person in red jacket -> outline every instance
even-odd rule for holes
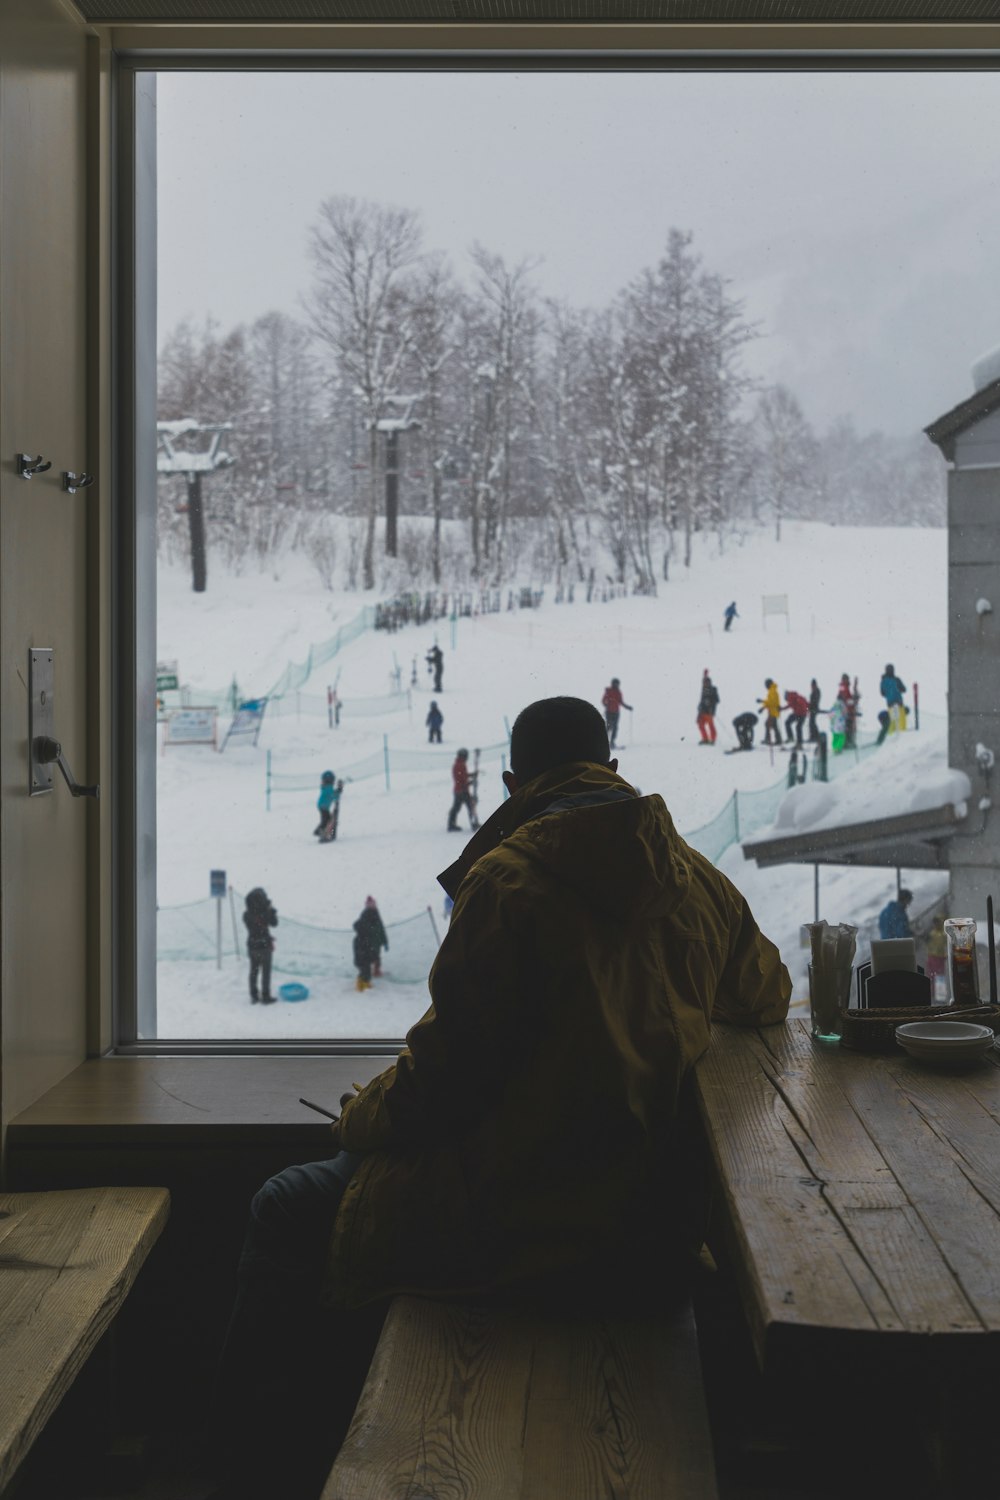
[[[809,703],[802,695],[792,690],[786,690],[785,697],[785,705],[791,711],[786,721],[786,740],[791,743],[794,737],[797,748],[803,748],[803,725],[809,713]]]
[[[619,722],[620,712],[623,707],[631,712],[631,706],[625,703],[618,678],[613,678],[610,685],[605,689],[601,702],[605,712],[605,721],[609,739],[609,745],[611,749],[616,748],[616,738]]]
[[[478,772],[470,773],[468,769],[468,749],[459,748],[452,768],[453,784],[453,803],[448,816],[447,831],[460,831],[457,821],[457,814],[463,806],[468,810],[470,826],[473,831],[479,827],[473,796],[473,792],[477,779]]]

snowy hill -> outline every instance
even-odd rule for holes
[[[769,533],[754,533],[719,556],[716,541],[701,536],[691,570],[676,569],[658,597],[555,605],[549,588],[541,608],[459,620],[393,633],[365,631],[293,696],[269,707],[258,748],[170,747],[158,760],[158,902],[163,909],[206,900],[209,869],[222,868],[238,893],[263,884],[283,918],[321,929],[309,942],[341,946],[368,893],[375,895],[387,925],[421,916],[424,949],[434,955],[432,920],[442,929],[442,895],[435,874],[454,858],[457,837],[445,829],[455,748],[504,745],[508,725],[527,701],[559,692],[599,701],[604,686],[616,675],[634,712],[624,715],[620,771],[644,793],[661,792],[683,833],[710,822],[734,793],[775,786],[785,773],[786,756],[766,749],[727,757],[733,716],[756,706],[766,676],[805,694],[814,675],[829,706],[842,672],[860,680],[862,727],[875,726],[879,675],[889,660],[910,689],[918,681],[923,731],[898,743],[895,755],[926,745],[936,718],[940,737],[946,686],[946,545],[943,531],[839,528],[792,522],[777,545]],[[225,689],[235,675],[243,696],[266,692],[283,670],[356,616],[370,596],[327,593],[305,559],[292,554],[263,572],[229,577],[210,565],[208,593],[195,596],[183,567],[160,569],[158,658],[175,660],[192,691]],[[307,1004],[249,1007],[244,967],[227,914],[224,969],[209,957],[160,963],[159,1035],[399,1036],[426,1006],[425,984],[381,982],[363,998],[354,993],[348,971],[312,980]],[[813,917],[813,877],[809,866],[757,871],[736,845],[720,858],[720,866],[744,890],[763,928],[779,945],[802,997],[805,971],[798,926]],[[895,886],[892,871],[822,870],[821,916],[862,924],[885,903]],[[320,772],[370,762],[378,771],[347,784],[337,843],[320,847],[312,836]],[[719,746],[700,748],[694,716],[702,672],[708,667],[721,693]],[[418,675],[408,709],[351,714],[351,702],[387,696],[397,664],[407,689],[415,661]],[[502,795],[500,749],[482,765],[481,810],[488,813]],[[945,884],[942,874],[907,872],[917,911],[931,904]],[[443,692],[433,696],[423,659],[436,634],[445,656]],[[424,720],[431,697],[438,696],[445,718],[442,747],[428,747]],[[338,728],[328,728],[325,693],[336,676],[346,711]],[[789,616],[761,617],[762,594],[788,593]],[[293,960],[296,928],[278,926],[276,964]],[[301,777],[299,789],[266,794],[268,754],[273,776]],[[740,610],[731,633],[723,633],[722,613],[731,598]],[[189,908],[193,952],[205,950],[195,939],[199,908]],[[387,747],[391,773],[388,789],[382,765]]]

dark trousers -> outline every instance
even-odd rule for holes
[[[384,1304],[355,1313],[326,1312],[319,1303],[333,1223],[343,1194],[361,1158],[342,1151],[330,1160],[289,1167],[270,1179],[254,1197],[237,1273],[235,1302],[219,1366],[211,1427],[221,1476],[242,1499],[315,1500],[345,1434],[384,1318]]]
[[[790,714],[786,721],[786,738],[790,743],[794,737],[797,745],[800,749],[803,744],[803,724],[806,716],[797,714]]]
[[[615,746],[620,714],[619,712],[606,711],[605,716],[606,726],[609,739],[609,747],[614,748]]]
[[[814,709],[810,709],[809,714],[809,728],[808,737],[810,742],[816,742],[819,737],[817,718],[818,710]]]
[[[448,816],[448,828],[452,829],[457,827],[457,815],[463,806],[467,808],[469,816],[470,827],[474,829],[478,828],[478,820],[472,803],[470,791],[455,792],[453,803]]]
[[[270,999],[272,956],[271,948],[263,949],[248,946],[248,954],[250,962],[249,979],[249,990],[252,999]],[[258,991],[258,980],[262,990]]]
[[[436,670],[434,678],[434,692],[440,692],[443,690],[442,685],[442,670]]]
[[[429,730],[429,743],[442,743],[441,732],[441,727],[431,727]]]
[[[765,721],[764,744],[770,743],[781,744],[781,739],[778,718],[769,714],[765,714]]]

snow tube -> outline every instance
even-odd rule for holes
[[[309,990],[305,985],[295,982],[290,982],[280,986],[278,992],[282,999],[289,1002],[303,1001],[309,997]]]

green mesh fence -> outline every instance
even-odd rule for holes
[[[300,663],[288,663],[282,675],[266,695],[271,703],[302,687],[316,669],[330,660],[365,631],[374,627],[376,612],[374,606],[365,605],[353,620],[338,629],[336,633],[325,642],[311,645],[304,661]]]
[[[391,776],[398,772],[438,771],[450,772],[453,756],[449,748],[441,747],[437,750],[401,750],[385,745],[381,751],[343,766],[331,767],[338,778],[346,783],[364,780],[376,776],[387,778],[391,788]],[[288,792],[318,791],[321,772],[314,767],[307,770],[275,770],[275,756],[270,751],[267,759],[265,795],[268,808],[272,795]],[[496,762],[506,757],[509,743],[505,740],[479,749],[480,763]],[[470,767],[474,762],[474,750],[470,756]]]
[[[411,701],[409,692],[400,692],[379,696],[357,697],[339,700],[338,718],[375,717],[408,711]],[[268,704],[268,717],[321,717],[328,720],[331,710],[326,694],[305,693],[297,690]]]
[[[283,917],[279,910],[279,925],[273,932],[275,943],[272,966],[276,973],[302,978],[352,978],[356,973],[353,958],[353,930],[322,928]],[[157,913],[157,959],[196,961],[217,959],[217,902],[211,898],[181,906],[160,908]],[[383,956],[384,976],[405,983],[425,981],[439,947],[429,909],[411,918],[395,923],[385,923],[390,949]],[[245,961],[245,933],[242,922],[243,897],[234,892],[236,903],[236,934],[230,911],[223,911],[223,962]]]
[[[712,820],[689,833],[683,835],[687,843],[697,850],[713,863],[717,863],[725,851],[740,836],[737,821],[737,794],[734,793],[721,810]]]

